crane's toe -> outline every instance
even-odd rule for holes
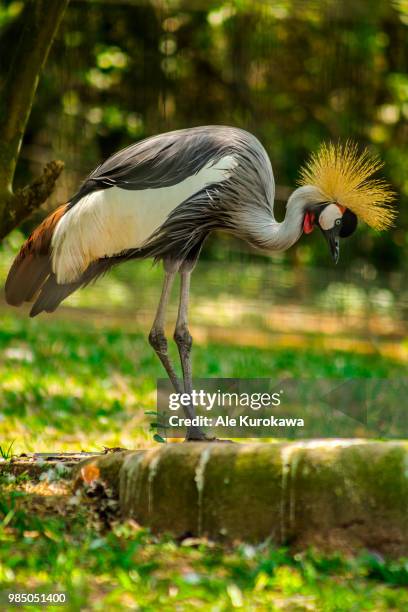
[[[227,439],[221,439],[214,437],[206,435],[201,436],[203,437],[193,438],[189,438],[189,437],[184,440],[184,442],[200,442],[219,443],[235,443],[231,440]]]

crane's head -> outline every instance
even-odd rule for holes
[[[323,144],[316,154],[312,155],[305,167],[301,171],[299,182],[304,193],[306,202],[304,210],[303,231],[309,234],[316,225],[321,229],[328,243],[333,259],[337,263],[339,256],[339,239],[349,237],[355,230],[359,218],[375,229],[382,230],[391,227],[396,216],[395,208],[391,204],[394,199],[394,193],[388,184],[381,179],[369,178],[384,165],[379,159],[371,156],[367,149],[360,154],[355,144],[348,142],[344,145]]]

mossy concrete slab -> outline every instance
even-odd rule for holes
[[[408,442],[371,442],[351,440],[313,440],[292,443],[260,444],[224,444],[204,443],[170,444],[146,451],[119,453],[96,459],[101,475],[118,495],[123,517],[131,517],[156,532],[169,532],[178,538],[188,535],[228,541],[242,540],[256,543],[269,538],[277,544],[290,544],[297,548],[315,545],[323,549],[350,550],[365,548],[393,555],[407,554],[408,548]]]

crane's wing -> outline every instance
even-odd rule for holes
[[[115,154],[101,165],[91,174],[68,204],[67,210],[56,226],[52,239],[52,268],[59,284],[75,282],[92,262],[102,258],[117,256],[127,251],[142,248],[153,234],[163,225],[174,210],[211,186],[222,182],[229,178],[231,170],[237,165],[233,152],[233,135],[241,130],[218,127],[202,127],[189,130],[182,130],[153,137],[131,146]]]
[[[147,138],[120,151],[110,157],[100,165],[90,174],[70,201],[69,206],[73,206],[86,195],[94,191],[105,189],[115,186],[127,190],[139,190],[163,188],[176,185],[192,175],[196,174],[211,161],[216,161],[222,157],[231,153],[240,137],[241,141],[247,133],[239,129],[221,126],[204,126],[195,128],[179,130]]]

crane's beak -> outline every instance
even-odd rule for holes
[[[326,239],[329,247],[330,252],[333,258],[335,264],[337,264],[339,257],[340,252],[339,241],[339,227],[335,227],[329,230],[321,230]]]

